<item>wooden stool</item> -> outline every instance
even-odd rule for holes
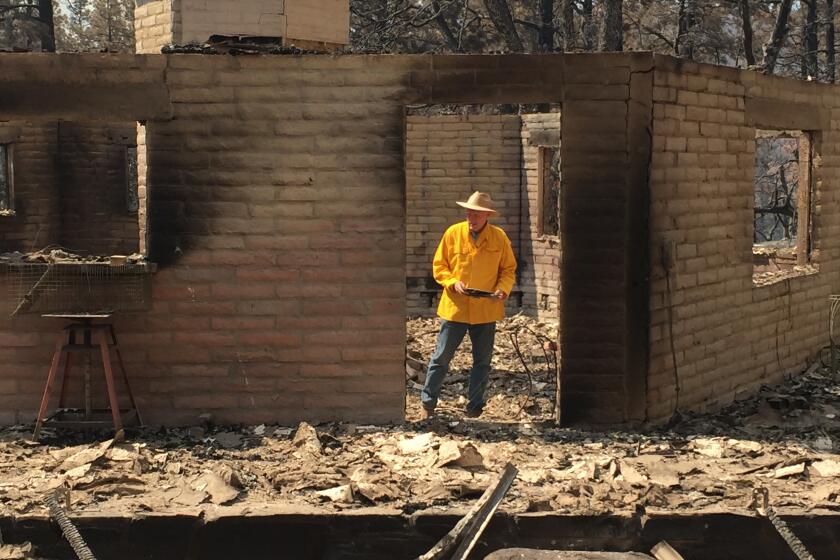
[[[101,356],[110,410],[115,431],[115,440],[124,438],[122,415],[119,406],[111,359],[111,348],[115,350],[117,359],[128,394],[132,408],[126,411],[126,417],[136,415],[138,423],[142,426],[142,420],[129,384],[127,374],[112,323],[92,324],[93,319],[109,318],[111,315],[43,315],[47,317],[57,317],[79,321],[67,325],[58,336],[36,422],[33,439],[37,440],[43,425],[53,386],[58,370],[63,360],[64,365],[59,405],[59,409],[64,408],[68,378],[71,372],[73,353],[94,353],[98,352]],[[78,422],[52,421],[51,424],[69,427],[100,427],[102,422],[91,421],[90,394],[90,384],[85,382],[85,414],[84,421]]]

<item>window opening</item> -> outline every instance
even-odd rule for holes
[[[137,146],[126,146],[126,206],[128,213],[137,214],[139,210],[138,179],[138,155]]]
[[[804,131],[772,130],[757,130],[755,140],[754,215],[754,237],[753,241],[754,283],[763,284],[806,272],[811,259],[811,234],[812,146],[811,135]]]
[[[0,216],[5,215],[12,215],[14,212],[14,197],[12,179],[12,148],[11,144],[0,144]]]
[[[539,201],[540,235],[559,236],[560,210],[560,190],[561,174],[560,167],[561,159],[559,147],[543,147],[539,150],[541,171],[540,176],[541,188]]]

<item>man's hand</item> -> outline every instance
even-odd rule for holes
[[[496,290],[498,291],[494,292],[494,297],[498,299],[503,301],[507,299],[508,295],[504,291],[500,290]]]
[[[458,281],[453,285],[453,289],[458,293],[462,295],[467,295],[466,290],[466,286],[462,281]]]

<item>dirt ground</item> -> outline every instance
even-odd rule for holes
[[[488,387],[487,402],[481,418],[486,421],[499,422],[543,422],[554,418],[557,357],[555,350],[544,347],[545,341],[557,341],[557,324],[546,323],[521,315],[515,315],[499,323],[497,328],[493,366]],[[407,323],[406,390],[407,394],[406,417],[409,421],[420,420],[420,394],[427,364],[435,346],[439,325],[437,318],[412,318]],[[443,387],[437,410],[444,415],[463,416],[466,404],[468,377],[472,361],[470,337],[466,336],[450,367],[450,372]],[[515,349],[515,344],[519,346],[521,360]]]
[[[524,329],[553,336],[552,327],[519,317],[507,321],[500,331],[518,329],[521,349],[532,375],[532,398],[525,404],[529,383],[508,337],[500,333],[488,408],[480,419],[464,419],[462,397],[469,354],[458,355],[437,417],[417,422],[418,373],[434,342],[435,321],[413,320],[409,327],[408,422],[394,426],[329,425],[213,427],[145,430],[129,434],[128,442],[115,443],[103,435],[47,432],[40,443],[30,442],[31,425],[0,429],[0,516],[47,514],[43,496],[56,489],[67,489],[72,513],[192,512],[230,507],[254,510],[271,503],[332,512],[378,505],[407,513],[428,508],[465,508],[510,461],[520,472],[500,509],[510,512],[553,511],[578,515],[628,511],[665,510],[674,512],[747,511],[755,487],[768,487],[771,505],[784,512],[840,511],[840,411],[840,382],[824,368],[815,366],[796,378],[712,415],[688,415],[667,429],[598,432],[555,427],[551,421],[554,392],[551,351],[547,362],[539,340]]]

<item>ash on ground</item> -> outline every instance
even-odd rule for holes
[[[545,343],[557,340],[557,324],[538,321],[522,315],[516,315],[498,323],[492,367],[486,398],[486,405],[481,418],[490,421],[541,422],[554,418],[554,409],[558,360],[556,347]],[[438,318],[412,318],[407,323],[406,388],[407,399],[406,416],[409,421],[420,418],[420,396],[429,360],[434,350],[440,325]],[[466,405],[469,374],[472,363],[470,336],[466,335],[450,366],[450,372],[445,380],[436,412],[441,416],[463,417]],[[514,346],[519,345],[519,355]]]
[[[46,432],[40,442],[29,441],[32,425],[0,429],[0,517],[46,516],[45,495],[56,488],[68,489],[74,515],[141,515],[148,512],[197,514],[223,511],[245,516],[282,507],[285,511],[330,512],[376,507],[406,513],[432,508],[463,512],[510,461],[520,472],[500,508],[509,513],[550,511],[566,515],[749,512],[754,487],[768,488],[771,505],[784,514],[840,512],[840,377],[817,362],[803,374],[713,414],[683,414],[667,427],[632,430],[559,428],[551,421],[552,377],[536,372],[534,382],[547,384],[535,393],[536,407],[514,418],[524,399],[526,382],[516,366],[500,335],[490,402],[511,401],[498,406],[491,404],[480,419],[465,419],[458,401],[460,387],[451,379],[442,414],[426,421],[409,421],[387,426],[339,424],[284,426],[200,426],[130,431],[128,442],[114,442],[109,435]],[[408,347],[421,354],[434,342],[434,321],[415,321]],[[469,353],[458,356],[453,371],[462,375],[469,365]],[[537,333],[542,327],[524,318],[513,318]],[[537,336],[530,344],[531,356],[541,355]],[[534,357],[534,370],[539,370],[540,360]]]

